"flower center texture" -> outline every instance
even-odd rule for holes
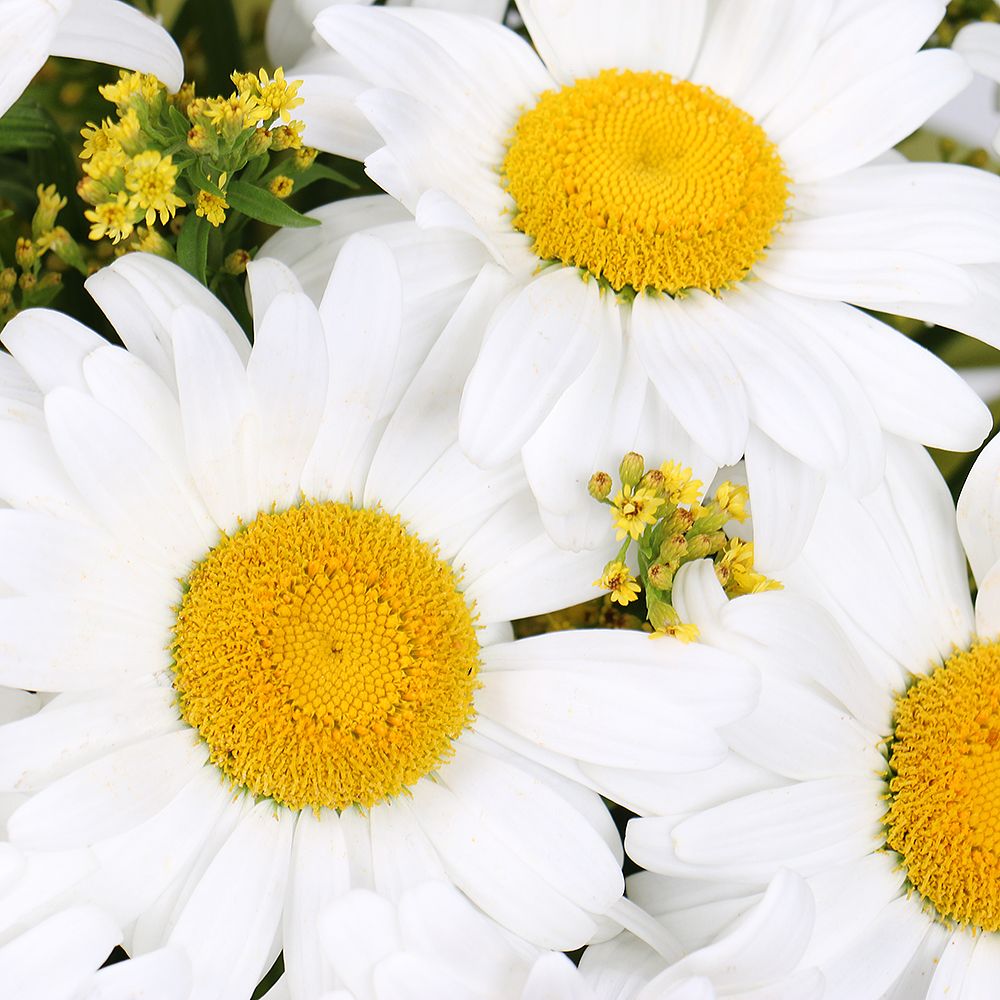
[[[500,172],[516,206],[513,227],[534,239],[533,252],[540,258],[582,268],[619,291],[658,291],[672,295],[694,288],[715,292],[743,278],[760,257],[784,215],[790,192],[778,151],[751,117],[712,90],[661,73],[607,70],[541,96],[535,106],[520,116]]]
[[[891,803],[885,818],[888,846],[900,854],[910,883],[946,922],[972,926],[990,932],[1000,931],[1000,643],[976,645],[970,651],[955,654],[928,676],[918,679],[897,702],[889,762]]]
[[[174,678],[181,716],[208,744],[211,761],[237,785],[293,809],[371,805],[399,794],[452,755],[452,742],[472,719],[479,651],[473,619],[452,568],[396,518],[383,512],[335,503],[307,502],[279,513],[264,513],[216,545],[188,576],[173,634]]]

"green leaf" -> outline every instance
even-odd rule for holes
[[[59,141],[62,137],[59,128],[42,106],[30,100],[22,98],[12,106],[0,120],[0,152],[6,152],[29,149],[47,149]]]
[[[340,184],[352,190],[358,190],[358,184],[340,172],[322,163],[315,162],[304,170],[290,175],[294,177],[296,192],[319,180],[329,180]]]
[[[305,216],[294,209],[284,201],[265,190],[235,178],[228,185],[226,197],[231,207],[249,217],[274,226],[299,228],[319,225],[319,220]]]
[[[177,262],[203,284],[207,284],[207,267],[208,245],[211,226],[207,219],[190,212],[186,217],[177,240]]]

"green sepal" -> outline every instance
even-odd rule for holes
[[[228,184],[226,198],[232,208],[251,218],[278,227],[302,228],[319,225],[320,221],[298,212],[285,202],[264,189],[248,184],[241,180],[234,179]]]
[[[207,285],[207,267],[208,247],[211,225],[205,217],[198,216],[192,211],[187,214],[177,239],[177,263],[204,285]]]

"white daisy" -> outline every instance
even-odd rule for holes
[[[946,324],[1000,343],[995,302],[1000,293],[1000,179],[968,167],[874,162],[968,83],[972,73],[959,54],[919,49],[942,15],[945,0],[909,0],[746,3],[741,0],[636,0],[620,10],[594,0],[523,1],[519,8],[541,58],[516,34],[489,21],[434,11],[331,7],[317,16],[316,29],[371,87],[357,102],[385,144],[365,160],[368,174],[407,208],[421,228],[453,236],[456,248],[472,243],[509,277],[509,289],[489,317],[489,332],[463,390],[460,441],[472,460],[487,467],[522,451],[541,506],[556,510],[545,479],[554,466],[577,479],[589,474],[595,428],[605,433],[650,380],[652,396],[718,464],[746,455],[757,515],[758,559],[768,572],[787,562],[801,541],[827,476],[847,477],[860,494],[878,484],[884,465],[881,429],[954,450],[977,445],[989,429],[988,413],[960,379],[918,346],[848,303]],[[580,528],[555,532],[562,544],[584,544],[594,536]],[[784,509],[790,503],[803,512],[790,526]]]
[[[94,61],[154,74],[171,90],[176,90],[183,80],[183,65],[180,52],[168,33],[160,25],[131,6],[118,0],[0,0],[0,21],[4,26],[0,41],[0,114],[4,113],[22,93],[49,56],[63,56]]]
[[[628,880],[629,896],[678,932],[679,945],[674,954],[665,957],[627,931],[607,942],[590,946],[581,958],[580,969],[586,982],[600,1000],[714,1000],[718,997],[817,1000],[824,995],[824,980],[816,969],[797,969],[811,937],[814,918],[814,903],[811,892],[802,877],[782,869],[762,894],[727,900],[714,891],[711,905],[728,907],[731,920],[719,933],[714,926],[707,940],[694,907],[699,901],[691,888],[649,873],[637,873]]]
[[[802,961],[821,968],[833,998],[979,998],[993,995],[1000,977],[1000,821],[1000,755],[1000,643],[1000,441],[993,442],[978,461],[960,501],[960,529],[979,587],[974,613],[951,497],[926,452],[890,439],[886,485],[859,502],[842,487],[828,489],[801,557],[782,574],[786,590],[726,601],[706,568],[692,563],[674,590],[675,605],[719,646],[755,659],[764,678],[760,701],[753,714],[725,730],[731,756],[693,781],[681,777],[665,783],[662,813],[630,822],[625,849],[643,867],[681,879],[708,879],[750,892],[786,866],[807,877],[817,901],[816,931]]]
[[[632,922],[623,889],[619,838],[586,770],[643,768],[666,757],[683,769],[706,767],[726,751],[714,730],[749,710],[757,687],[753,670],[727,654],[625,632],[577,631],[512,642],[509,620],[587,598],[602,556],[561,553],[546,538],[517,461],[485,472],[469,464],[458,449],[456,408],[435,394],[446,355],[433,353],[419,370],[404,341],[402,285],[389,251],[373,237],[357,237],[343,250],[318,310],[277,262],[251,264],[256,333],[253,347],[216,299],[179,269],[153,256],[128,254],[88,281],[128,349],[116,348],[63,314],[29,310],[5,328],[1,385],[10,409],[0,428],[0,548],[0,579],[15,593],[0,600],[0,684],[48,693],[39,712],[0,728],[0,788],[27,795],[6,822],[10,843],[25,856],[23,869],[0,900],[0,934],[33,923],[67,900],[95,901],[130,931],[126,950],[141,956],[163,946],[182,950],[193,968],[192,999],[244,1000],[282,947],[291,996],[310,1000],[336,984],[311,929],[322,905],[354,887],[393,897],[415,881],[445,877],[501,924],[545,948],[573,948],[592,938],[602,913]],[[437,347],[444,352],[466,320],[460,307]]]

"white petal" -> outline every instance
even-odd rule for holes
[[[184,570],[199,555],[216,543],[212,528],[198,499],[173,477],[160,458],[131,428],[94,400],[70,389],[58,389],[46,398],[45,413],[52,441],[66,471],[97,517],[117,536],[130,538],[140,552],[148,553],[176,572]]]
[[[130,690],[126,689],[94,698],[84,697],[64,704],[60,699],[50,703],[39,712],[20,721],[0,727],[0,788],[7,790],[31,790],[36,789],[115,748],[147,736],[168,732],[182,725],[173,707],[174,693],[170,688],[158,685],[145,685]]]
[[[115,964],[99,971],[75,1000],[174,1000],[188,995],[192,985],[192,971],[186,957],[178,949],[166,948],[153,953]]]
[[[601,575],[602,568],[617,548],[611,537],[602,549],[573,553],[558,549],[542,527],[533,498],[524,491],[514,496],[477,530],[454,558],[453,564],[463,570],[466,598],[475,602],[482,621],[486,624],[516,619],[574,605],[594,596],[593,580]]]
[[[413,804],[418,820],[439,853],[451,880],[491,917],[521,936],[543,947],[575,947],[589,939],[596,926],[590,917],[544,880],[543,874],[522,860],[518,845],[507,844],[493,829],[482,822],[479,811],[442,784],[425,779],[415,786]]]
[[[902,896],[890,902],[855,943],[834,960],[824,965],[823,971],[827,982],[826,996],[838,1000],[850,1000],[863,991],[874,996],[882,995],[890,987],[912,958],[931,925],[931,918],[922,911],[918,900]]]
[[[8,821],[8,833],[12,843],[37,851],[65,850],[121,833],[147,820],[167,804],[190,780],[207,757],[207,749],[186,729],[153,738],[115,750],[51,784],[20,807]]]
[[[338,257],[319,311],[326,335],[329,375],[326,405],[321,426],[303,473],[302,487],[306,494],[342,500],[348,492],[360,493],[364,471],[356,469],[360,458],[368,458],[374,446],[372,435],[377,422],[386,415],[390,380],[400,346],[402,291],[398,265],[386,244],[372,237],[360,235],[350,239]]]
[[[193,306],[205,313],[219,325],[244,361],[250,356],[250,344],[240,326],[215,295],[180,267],[152,254],[126,254],[87,279],[86,288],[110,320],[126,346],[155,370],[168,384],[173,385],[174,375],[169,327],[172,313],[181,306]]]
[[[370,819],[372,865],[376,890],[390,899],[398,899],[411,887],[429,879],[442,879],[446,877],[440,858],[405,800],[398,799],[382,808],[371,810]]]
[[[316,308],[304,294],[279,294],[265,314],[257,334],[247,372],[251,403],[258,418],[260,430],[260,496],[283,509],[299,499],[301,473],[314,442],[326,401],[328,365],[323,331]]]
[[[105,340],[70,316],[52,310],[38,309],[20,313],[3,329],[3,344],[44,394],[61,385],[82,390],[86,389],[82,368],[83,361],[90,352],[107,344]]]
[[[67,14],[62,20],[51,45],[51,55],[96,61],[151,74],[157,77],[172,91],[176,91],[183,81],[183,64],[180,51],[164,28],[151,18],[117,0],[74,0]]]
[[[220,327],[211,319],[199,311],[182,307],[174,313],[171,324],[175,366],[187,459],[200,495],[219,528],[228,533],[235,530],[240,520],[251,521],[267,500],[260,492],[259,467],[259,422],[252,410],[247,376],[242,362]]]
[[[292,270],[278,259],[259,258],[248,263],[247,268],[247,293],[253,317],[254,331],[254,341],[256,341],[264,319],[277,297],[283,293],[294,296],[302,293],[303,289]]]
[[[722,0],[715,7],[696,65],[691,75],[693,82],[708,85],[716,92],[732,100],[744,111],[756,118],[765,115],[778,100],[795,87],[801,74],[813,56],[833,4],[828,0],[803,5],[791,0],[763,5],[744,4],[737,0]]]
[[[699,47],[706,17],[706,4],[700,0],[643,0],[630,6],[625,16],[597,0],[577,0],[573,3],[557,5],[540,0],[522,0],[519,9],[535,45],[550,69],[562,84],[569,84],[579,77],[592,76],[607,68],[664,71],[681,78],[688,75]]]
[[[483,686],[475,698],[478,711],[543,747],[576,758],[613,767],[661,770],[694,770],[719,763],[725,750],[706,716],[716,713],[727,721],[747,711],[756,692],[756,677],[722,655],[715,656],[703,647],[650,650],[649,646],[668,647],[668,640],[651,640],[644,634],[610,631],[552,633],[484,649]],[[698,674],[702,690],[693,692],[689,672]],[[704,698],[705,711],[692,696]]]
[[[699,323],[688,299],[678,301],[660,297],[638,296],[633,305],[633,329],[637,350],[656,389],[692,438],[701,445],[718,464],[731,464],[742,456],[749,427],[747,396],[738,370],[711,328]]]
[[[400,945],[394,909],[388,900],[370,891],[354,890],[342,895],[331,903],[319,916],[318,927],[319,939],[338,979],[344,983],[359,1000],[374,1000],[375,996],[372,980],[373,972],[379,961],[392,954]]]
[[[279,925],[295,821],[293,814],[263,800],[249,812],[210,864],[184,908],[170,936],[170,944],[182,948],[191,959],[195,985],[189,1000],[245,1000],[266,970],[267,953]]]
[[[1,6],[5,29],[0,45],[0,115],[4,114],[23,92],[49,55],[52,40],[61,18],[69,7],[71,0],[57,0],[53,3],[33,3],[26,5],[20,0],[9,0]]]
[[[936,48],[891,62],[868,74],[833,98],[811,117],[779,142],[779,151],[791,178],[800,183],[828,178],[868,162],[887,150],[916,129],[935,111],[965,87],[971,81],[971,70],[957,54]]]
[[[81,982],[102,963],[121,938],[121,931],[107,915],[95,907],[75,906],[45,920],[0,949],[0,979],[9,996],[31,1000],[71,1000]]]
[[[755,428],[750,432],[745,446],[747,478],[753,505],[754,559],[756,567],[764,573],[777,573],[797,556],[810,534],[824,489],[824,479],[821,474],[790,455],[761,431]]]
[[[1000,438],[994,438],[981,452],[967,478],[957,504],[957,521],[959,532],[975,578],[980,583],[1000,557]]]
[[[473,461],[484,466],[496,465],[515,454],[544,420],[562,393],[582,374],[601,341],[617,323],[616,302],[609,296],[602,296],[596,282],[584,282],[574,268],[558,268],[542,274],[494,313],[478,358],[465,386],[460,409],[460,442]]]
[[[293,997],[319,997],[326,989],[332,989],[336,982],[328,963],[321,952],[316,925],[329,903],[348,892],[351,883],[347,852],[339,816],[333,810],[325,810],[317,817],[311,810],[304,810],[299,816],[294,835],[288,884],[288,896],[283,915],[282,933],[286,980]]]
[[[679,857],[695,864],[745,864],[748,873],[786,865],[804,873],[828,865],[833,857],[845,861],[879,847],[881,832],[880,820],[885,811],[882,782],[876,778],[856,776],[802,782],[793,786],[760,792],[728,802],[684,820],[673,830],[672,838]]]

